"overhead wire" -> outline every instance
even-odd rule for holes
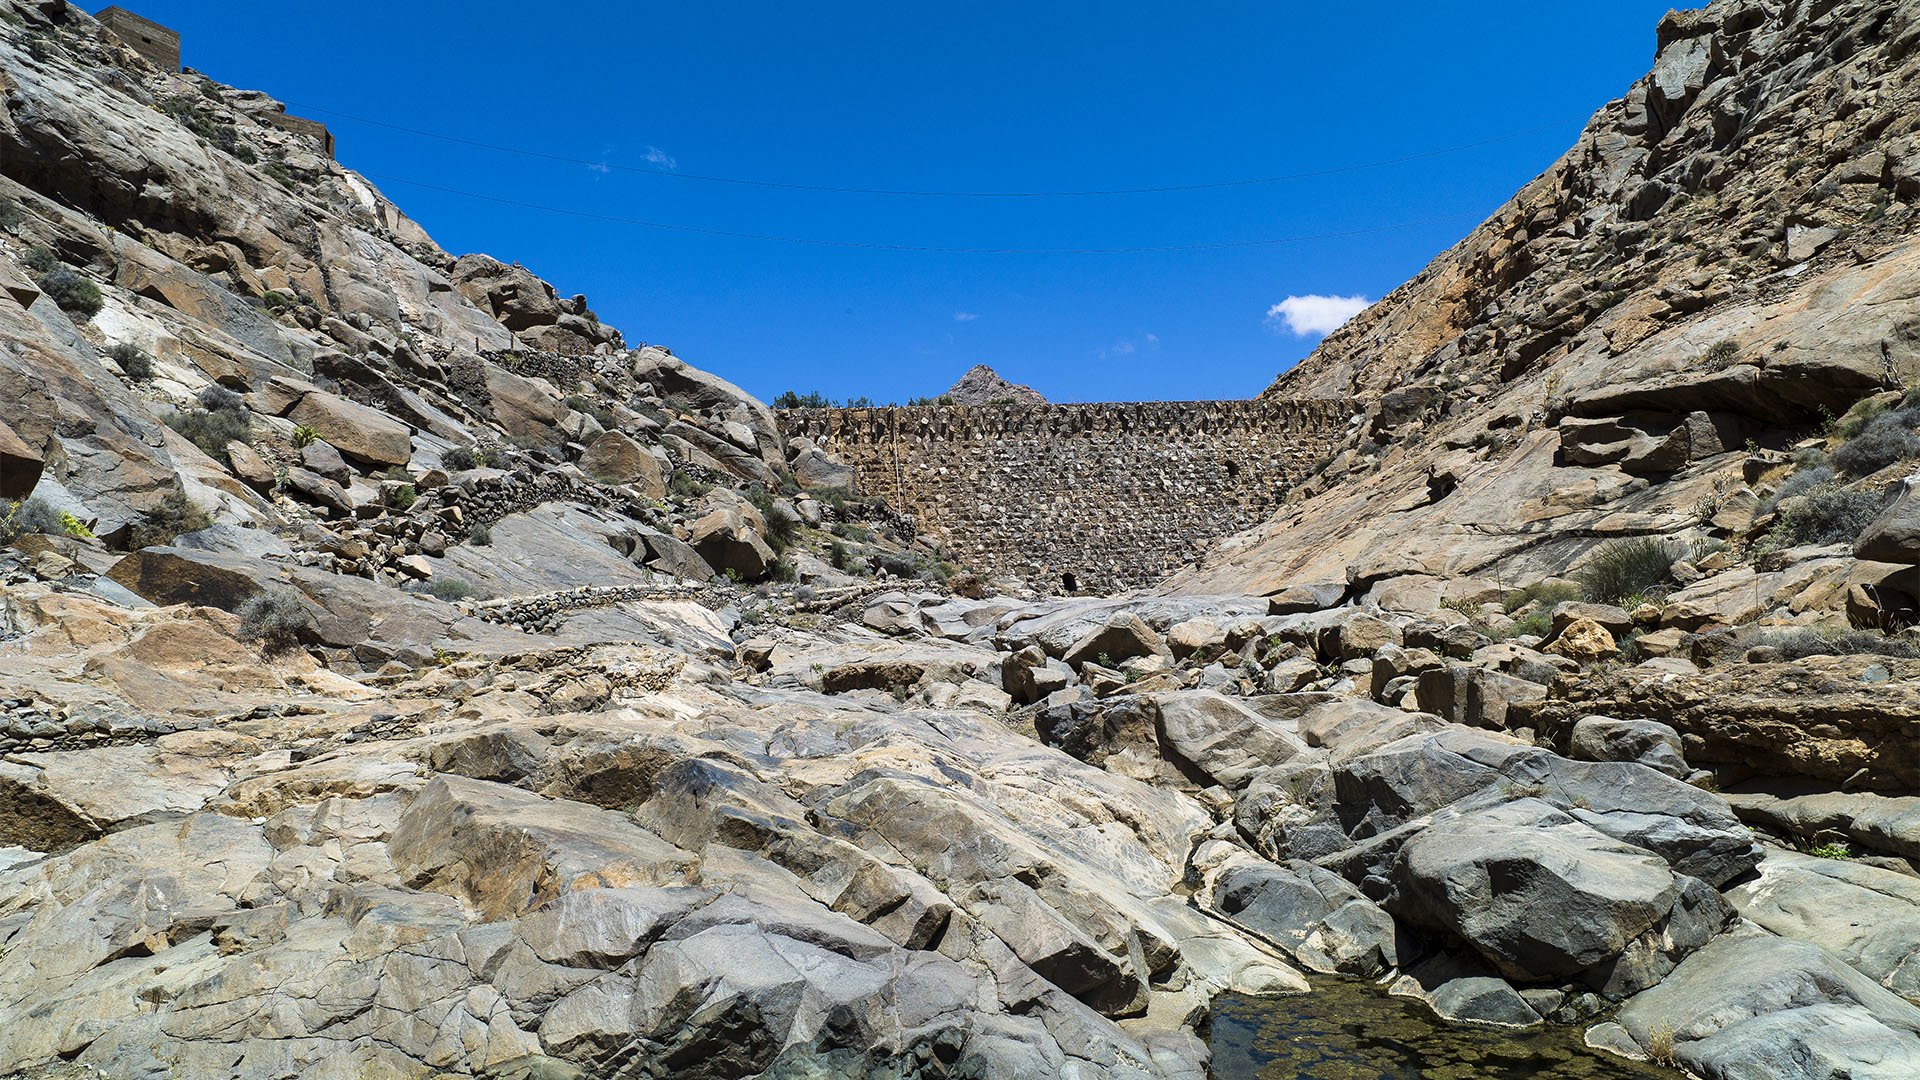
[[[1400,230],[1485,215],[1475,210],[1379,226],[1282,237],[1183,244],[1118,247],[1013,248],[1009,247],[947,247],[785,236],[678,224],[565,208],[467,191],[376,172],[355,170],[366,177],[475,200],[586,219],[671,231],[750,240],[814,246],[937,254],[988,255],[1075,255],[1148,254],[1258,247],[1342,238]]]
[[[404,126],[289,100],[288,106],[353,122],[480,149],[599,169],[699,182],[823,193],[938,198],[1001,198],[1020,199],[1102,197],[1183,192],[1266,185],[1393,166],[1502,143],[1588,119],[1584,116],[1564,118],[1515,132],[1421,152],[1394,157],[1271,176],[1157,186],[1076,190],[983,191],[933,190],[825,185],[687,172],[671,169],[625,165],[494,143]]]

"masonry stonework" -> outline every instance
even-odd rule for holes
[[[779,419],[787,436],[805,436],[854,467],[860,492],[884,497],[928,527],[945,530],[953,560],[987,576],[1014,575],[1047,592],[1109,591],[1150,585],[1189,561],[1210,541],[1248,528],[1268,518],[1345,433],[1353,410],[1348,402],[1248,400],[1047,405],[941,406],[782,410]]]

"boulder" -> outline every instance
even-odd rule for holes
[[[689,526],[689,543],[704,561],[720,572],[732,571],[744,580],[757,581],[765,577],[776,558],[775,554],[737,508],[723,507],[712,511]]]
[[[1778,935],[1815,944],[1906,999],[1920,999],[1920,881],[1910,875],[1860,863],[1771,849],[1753,877],[1730,888],[1726,895],[1741,917]]]
[[[1920,476],[1906,477],[1896,496],[1858,538],[1853,553],[1858,559],[1892,563],[1920,564]]]
[[[351,482],[352,472],[341,454],[330,444],[322,440],[310,443],[300,450],[301,465],[306,469],[323,477],[337,485],[345,486]]]
[[[1397,966],[1396,928],[1391,917],[1342,878],[1309,862],[1295,861],[1282,865],[1247,860],[1229,866],[1214,879],[1212,895],[1213,906],[1236,922],[1286,946],[1296,960],[1314,971],[1373,977]]]
[[[3,421],[0,421],[0,499],[18,501],[26,499],[37,484],[44,466],[42,454],[31,447]]]
[[[1619,720],[1602,716],[1587,716],[1575,723],[1570,740],[1571,756],[1581,760],[1635,762],[1677,778],[1685,778],[1691,771],[1685,761],[1680,736],[1670,726],[1651,720]]]
[[[854,467],[817,449],[810,449],[797,454],[792,464],[792,474],[795,481],[804,489],[852,489],[856,484],[856,472]]]
[[[1592,662],[1612,655],[1617,650],[1614,638],[1599,622],[1582,617],[1573,619],[1564,629],[1542,648],[1543,652],[1568,658],[1582,664]]]
[[[1165,639],[1175,659],[1184,659],[1201,650],[1216,651],[1225,647],[1228,636],[1216,621],[1204,617],[1184,621],[1170,628]]]
[[[546,381],[523,377],[489,361],[482,361],[483,377],[494,417],[511,436],[550,444],[559,440],[556,431],[565,410]]]
[[[1306,752],[1307,748],[1293,733],[1231,699],[1207,689],[1155,695],[1153,700],[1158,710],[1158,727],[1166,749],[1231,791],[1242,789],[1260,770],[1292,760]]]
[[[1270,597],[1268,601],[1268,615],[1300,614],[1323,610],[1338,605],[1347,592],[1347,583],[1341,582],[1299,584],[1288,587]]]
[[[327,442],[342,453],[361,462],[377,466],[407,464],[411,458],[411,429],[378,410],[315,388],[305,393],[284,415],[295,423],[311,427]]]
[[[1617,957],[1628,943],[1663,923],[1680,895],[1680,885],[1665,859],[1614,839],[1537,800],[1527,799],[1433,824],[1405,843],[1394,866],[1401,915],[1419,924],[1452,932],[1507,977],[1533,982],[1564,982]]]
[[[1164,639],[1135,614],[1126,612],[1084,635],[1065,651],[1063,660],[1077,672],[1086,663],[1099,661],[1103,656],[1117,663],[1140,656],[1172,655]]]
[[[1633,617],[1625,610],[1616,606],[1578,601],[1564,601],[1554,605],[1551,612],[1551,628],[1550,637],[1560,635],[1574,622],[1584,620],[1598,624],[1611,635],[1625,634],[1634,627]]]
[[[616,431],[599,435],[578,460],[581,469],[591,477],[613,483],[633,485],[649,498],[660,499],[666,495],[666,487],[659,461],[626,435]]]
[[[1661,983],[1628,1000],[1615,1019],[1643,1052],[1656,1045],[1689,1071],[1701,1076],[1777,1080],[1859,1080],[1920,1075],[1920,1010],[1815,944],[1760,934],[1726,935],[1692,954]]]
[[[261,456],[245,443],[231,440],[225,447],[225,454],[235,476],[257,490],[265,490],[273,486],[277,479],[274,469]]]

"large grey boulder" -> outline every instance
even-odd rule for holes
[[[1600,716],[1588,716],[1576,722],[1571,735],[1570,745],[1572,757],[1592,761],[1635,762],[1676,778],[1684,778],[1690,771],[1684,759],[1681,738],[1673,728],[1657,721],[1641,719],[1621,720]]]
[[[1158,728],[1166,750],[1230,790],[1243,789],[1260,771],[1303,755],[1307,749],[1296,735],[1236,701],[1212,691],[1198,690],[1153,695],[1158,714]]]
[[[1159,655],[1171,657],[1171,652],[1164,639],[1136,614],[1127,611],[1081,637],[1068,647],[1061,658],[1076,671],[1089,662],[1105,663],[1109,661],[1117,664],[1135,658]]]
[[[1617,1023],[1642,1050],[1670,1045],[1673,1059],[1696,1075],[1734,1080],[1886,1080],[1920,1075],[1920,1010],[1814,944],[1752,933],[1725,936],[1694,953],[1661,983],[1631,999],[1617,1015]]]
[[[1905,998],[1920,999],[1920,879],[1875,866],[1771,849],[1754,876],[1729,889],[1726,895],[1741,917],[1782,936],[1816,944]]]
[[[1609,837],[1538,800],[1527,799],[1442,820],[1419,832],[1401,848],[1393,871],[1399,888],[1395,911],[1417,923],[1449,931],[1508,977],[1530,982],[1564,982],[1602,968],[1601,983],[1636,940],[1665,926],[1686,886],[1661,857]],[[1665,943],[1667,952],[1682,952],[1705,942],[1696,932]],[[1630,993],[1648,984],[1635,977],[1623,989]]]
[[[1213,880],[1212,901],[1215,907],[1238,923],[1285,945],[1298,962],[1316,971],[1373,977],[1399,964],[1394,919],[1339,876],[1310,862],[1296,861],[1281,865],[1245,860],[1228,866]]]

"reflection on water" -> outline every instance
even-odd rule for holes
[[[1584,1047],[1579,1030],[1562,1028],[1517,1032],[1450,1026],[1438,1020],[1418,1002],[1391,997],[1369,984],[1354,980],[1314,978],[1310,995],[1283,997],[1222,997],[1215,999],[1212,1029],[1215,1080],[1676,1080],[1680,1073],[1599,1054]]]

